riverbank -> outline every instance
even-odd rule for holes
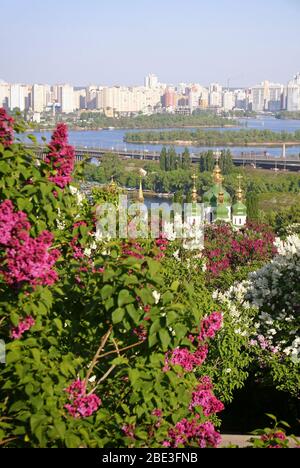
[[[248,147],[258,147],[262,146],[273,147],[280,147],[284,144],[289,147],[298,146],[300,145],[300,140],[296,141],[292,141],[262,142],[250,142],[246,143],[241,141],[242,142],[219,142],[214,144],[207,142],[199,142],[191,140],[183,140],[155,141],[151,140],[151,141],[142,140],[137,142],[129,139],[124,139],[125,143],[137,144],[135,145],[143,144],[160,145],[162,144],[170,146],[176,145],[177,146],[195,146],[218,147],[220,146],[229,147],[243,146]]]
[[[81,132],[88,131],[95,132],[102,131],[127,130],[150,130],[148,131],[155,130],[160,130],[163,128],[164,130],[173,129],[199,129],[204,128],[202,129],[210,128],[214,129],[225,128],[239,128],[241,125],[236,124],[212,125],[172,125],[172,127],[168,126],[164,127],[159,126],[155,127],[131,127],[117,126],[109,128],[110,127],[98,127],[94,128],[90,127],[83,127],[73,126],[67,123],[69,130],[74,131]],[[26,133],[39,132],[53,132],[55,129],[55,125],[50,127],[46,127],[40,128],[39,127],[25,130]]]

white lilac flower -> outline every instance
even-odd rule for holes
[[[153,297],[155,301],[155,304],[159,304],[158,303],[160,299],[161,295],[158,291],[154,290],[152,293]]]

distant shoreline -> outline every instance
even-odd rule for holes
[[[243,142],[234,142],[230,143],[226,142],[225,143],[219,142],[217,144],[199,143],[194,140],[189,140],[185,141],[181,140],[159,141],[147,141],[143,140],[139,141],[133,141],[127,139],[123,140],[127,143],[139,145],[141,144],[160,145],[166,145],[185,146],[204,147],[202,146],[208,147],[212,147],[212,148],[221,146],[228,147],[235,147],[239,146],[248,147],[258,147],[262,146],[275,147],[280,147],[284,144],[289,147],[298,146],[300,145],[300,141],[290,142],[251,142],[247,143]]]
[[[223,125],[175,125],[163,127],[115,127],[110,129],[105,127],[94,128],[90,128],[86,127],[85,128],[79,127],[74,127],[68,126],[69,131],[76,131],[80,132],[87,131],[104,131],[125,130],[129,130],[127,131],[134,130],[166,130],[176,128],[217,128],[237,128],[241,127],[240,125],[228,124]],[[40,133],[47,132],[51,132],[55,130],[55,127],[48,127],[50,128],[27,129],[26,128],[25,133],[39,132]]]

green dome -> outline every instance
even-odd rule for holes
[[[247,209],[245,205],[241,202],[239,202],[241,201],[237,202],[233,205],[232,210],[233,215],[238,216],[246,216],[247,214]]]
[[[223,192],[224,194],[224,201],[225,205],[229,205],[231,202],[231,198],[229,193],[219,184],[214,184],[213,187],[206,192],[204,193],[203,198],[204,203],[210,204],[215,206],[218,199],[219,192]]]
[[[228,210],[224,204],[225,203],[222,203],[218,205],[216,211],[216,219],[228,219]]]

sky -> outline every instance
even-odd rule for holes
[[[251,86],[265,79],[285,83],[300,70],[300,0],[118,0],[0,0],[0,78],[8,82],[33,83],[71,83],[77,86],[90,84],[105,85],[140,85],[147,73],[156,73],[162,83],[199,82],[204,85],[214,82],[232,86]]]

